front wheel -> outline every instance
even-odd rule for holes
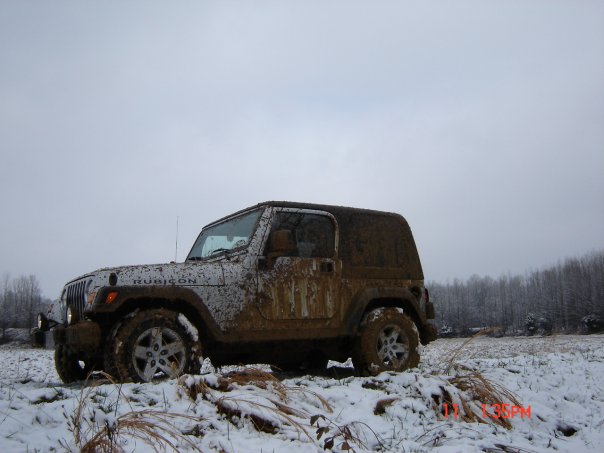
[[[65,383],[70,383],[86,379],[88,375],[92,370],[92,366],[86,364],[80,360],[78,355],[69,347],[60,343],[55,349],[55,368],[61,380]]]
[[[367,314],[362,323],[359,337],[355,345],[353,361],[356,369],[362,375],[376,375],[384,371],[403,371],[417,366],[419,362],[419,355],[418,351],[419,337],[417,330],[413,321],[398,308],[379,308]]]
[[[122,324],[116,331],[109,350],[106,354],[106,360],[112,362],[111,366],[120,381],[147,382],[158,380],[175,378],[185,373],[194,372],[199,366],[199,359],[201,355],[200,344],[192,338],[178,320],[178,314],[164,309],[154,309],[140,312]]]

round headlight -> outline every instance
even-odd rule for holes
[[[37,316],[37,326],[39,330],[45,331],[49,329],[49,324],[48,319],[43,313],[39,313]]]
[[[66,320],[68,325],[71,325],[74,320],[75,320],[75,316],[74,315],[71,307],[68,307],[67,309],[66,316]]]

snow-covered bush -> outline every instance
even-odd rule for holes
[[[596,333],[604,331],[604,322],[596,313],[592,313],[585,316],[581,319],[581,324],[582,322],[581,328],[582,332],[587,334]]]

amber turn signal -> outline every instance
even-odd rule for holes
[[[112,291],[107,294],[105,301],[106,304],[110,304],[114,302],[117,299],[118,293],[117,291]]]

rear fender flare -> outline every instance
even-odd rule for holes
[[[367,312],[379,307],[399,307],[405,310],[405,311],[414,322],[420,332],[426,321],[416,297],[408,288],[367,288],[358,294],[353,300],[344,318],[344,324],[346,331],[356,334],[363,317]]]

